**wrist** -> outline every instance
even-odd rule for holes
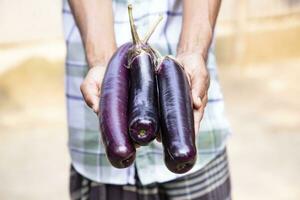
[[[107,47],[104,49],[99,49],[94,46],[87,46],[86,49],[86,55],[88,66],[91,68],[97,66],[106,66],[116,49],[116,45],[104,45],[101,47]]]
[[[180,39],[177,48],[177,54],[195,54],[193,53],[199,54],[206,59],[211,42],[213,33],[212,28],[208,25],[206,26],[202,26],[202,28],[197,28],[192,30],[184,29],[183,30],[180,36]]]

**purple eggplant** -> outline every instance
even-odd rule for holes
[[[135,148],[133,142],[132,142],[128,133],[128,102],[129,80],[129,71],[127,67],[128,64],[127,59],[128,50],[132,47],[132,43],[127,43],[118,48],[118,49],[112,57],[107,67],[101,87],[99,120],[100,124],[101,132],[106,151],[107,156],[112,165],[117,168],[125,168],[132,164],[135,158]]]
[[[129,107],[129,132],[131,137],[137,144],[142,145],[147,145],[151,140],[155,139],[158,128],[158,122],[157,97],[156,90],[155,73],[153,63],[149,54],[143,53],[135,57],[132,61],[130,68],[130,75],[131,81]]]
[[[130,73],[130,84],[131,82],[129,97],[129,123],[129,133],[131,137],[134,142],[140,145],[146,145],[154,139],[158,130],[158,111],[157,92],[156,87],[154,58],[151,48],[147,43],[147,42],[157,25],[161,19],[155,24],[153,28],[142,43],[140,40],[134,25],[132,13],[132,8],[130,4],[128,8],[132,37],[133,41],[133,45],[128,54],[128,58]]]
[[[169,170],[175,173],[184,173],[190,170],[193,166],[195,164],[197,151],[195,144],[194,120],[190,86],[184,70],[176,60],[166,55],[162,60],[157,69],[157,76],[159,92],[159,97],[161,117],[161,128],[162,130],[161,137],[164,149],[165,163]]]

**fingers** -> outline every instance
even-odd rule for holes
[[[100,88],[101,84],[105,71],[105,67],[100,66],[96,66],[96,67],[91,68],[85,78],[80,87],[81,92],[86,103],[89,107],[93,109],[94,112],[98,114],[99,110],[100,92]]]
[[[84,99],[86,103],[89,107],[93,109],[94,112],[98,114],[99,110],[99,102],[100,98],[99,96],[100,92],[98,87],[94,84],[92,84],[88,82],[85,81],[81,84],[80,88]]]
[[[201,106],[202,105],[199,109],[194,109],[194,119],[195,133],[197,134],[199,131],[200,123],[204,115],[204,111],[207,103],[208,102],[208,98],[207,94],[205,94],[201,102]]]
[[[200,122],[202,120],[204,113],[204,111],[208,101],[208,96],[209,95],[205,94],[202,100],[202,105],[199,110],[199,111],[201,114]]]
[[[190,57],[184,58],[186,59],[179,58],[180,63],[181,63],[184,68],[188,81],[191,87],[193,105],[195,109],[199,109],[202,105],[202,101],[201,100],[206,94],[209,87],[210,79],[208,71],[206,67],[206,64],[204,60],[197,57],[197,58],[189,56]]]
[[[200,79],[199,78],[197,79],[198,78],[193,78],[192,81],[192,94],[193,104],[195,109],[200,109],[202,105],[202,103],[201,98],[205,95],[201,94],[203,93],[205,89],[202,84]]]
[[[195,133],[199,133],[199,128],[200,122],[203,118],[204,110],[208,100],[208,96],[207,94],[210,82],[210,79],[208,71],[206,67],[206,65],[205,61],[197,56],[189,56],[185,57],[179,57],[179,61],[181,62],[183,66],[190,85],[191,87],[191,92],[194,110],[194,119]]]
[[[199,132],[200,120],[202,117],[201,115],[204,115],[199,111],[201,110],[194,110],[194,120],[195,134],[197,134]]]
[[[203,105],[203,99],[206,95],[207,97],[207,93],[209,86],[209,81],[210,83],[209,75],[205,67],[204,69],[200,70],[199,68],[198,76],[193,76],[192,81],[192,95],[194,107],[197,109],[200,109]]]
[[[188,68],[187,70],[185,67],[185,73],[188,80],[188,82],[191,88],[192,98],[194,108],[199,109],[201,106],[201,98],[199,90],[201,90],[201,83],[200,79],[195,78],[192,71],[191,73]]]
[[[192,84],[191,77],[190,73],[186,72],[185,73],[188,80],[189,86],[192,87]]]

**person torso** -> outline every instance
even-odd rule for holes
[[[134,183],[134,166],[124,169],[117,169],[111,166],[105,155],[105,151],[101,142],[98,119],[91,109],[84,103],[80,90],[80,85],[88,70],[81,38],[70,9],[67,0],[64,0],[63,7],[64,32],[66,43],[67,53],[65,65],[66,67],[66,77],[65,81],[67,104],[68,122],[69,142],[68,142],[72,163],[78,172],[90,179],[99,182],[115,184],[121,184]],[[151,38],[149,43],[164,55],[175,55],[181,29],[182,13],[182,0],[113,0],[115,37],[118,46],[126,42],[131,41],[131,36],[127,11],[127,6],[129,3],[133,5],[133,13],[138,32],[143,37],[150,27],[160,14],[163,15],[163,20]],[[196,138],[197,143],[198,155],[197,163],[189,173],[193,172],[200,169],[207,163],[213,159],[218,153],[224,149],[226,139],[229,134],[229,126],[223,112],[224,110],[223,97],[218,80],[218,76],[214,51],[214,45],[212,45],[209,51],[207,65],[211,79],[210,87],[208,93],[208,104]],[[155,141],[149,145],[138,149],[135,164],[138,173],[141,174],[141,183],[146,184],[157,182],[162,182],[174,179],[181,176],[168,171],[163,162],[163,150],[161,144]]]

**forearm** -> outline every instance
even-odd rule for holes
[[[214,29],[216,22],[219,12],[219,10],[221,5],[221,1],[223,0],[208,0],[209,4],[209,13],[210,23],[212,26],[214,32]]]
[[[198,52],[206,59],[207,55],[211,42],[214,28],[218,14],[221,0],[183,0],[183,14],[182,29],[178,46],[177,53],[178,54],[189,52]]]
[[[106,65],[108,60],[116,49],[116,45],[114,35],[113,13],[112,6],[112,0],[69,0],[70,6],[72,10],[75,20],[80,32],[81,36],[85,49],[87,61],[89,66],[102,65]]]

